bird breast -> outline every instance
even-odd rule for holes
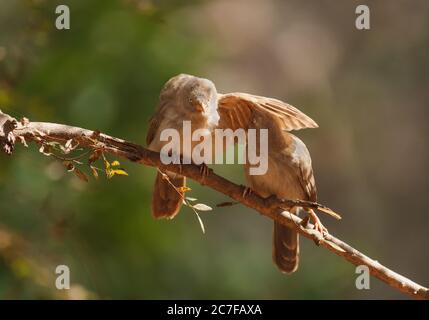
[[[159,115],[160,121],[157,131],[153,140],[149,146],[149,149],[159,152],[166,143],[174,144],[174,150],[179,150],[183,157],[192,158],[192,152],[195,146],[199,144],[205,138],[211,139],[211,133],[214,127],[214,125],[209,124],[210,119],[202,113],[195,113],[189,114],[185,110],[178,108],[171,107],[163,109],[163,114]],[[172,129],[176,130],[179,136],[179,140],[169,141],[161,141],[161,135],[162,131]],[[197,136],[197,129],[198,131],[198,141],[192,138]]]

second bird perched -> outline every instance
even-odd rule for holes
[[[206,135],[211,135],[215,129],[268,129],[268,171],[263,175],[249,175],[249,164],[245,165],[246,178],[253,192],[265,197],[273,195],[282,198],[316,201],[316,190],[310,155],[304,143],[287,131],[318,127],[314,121],[299,110],[288,104],[276,99],[241,93],[220,94],[211,80],[181,74],[170,79],[163,87],[155,115],[151,118],[147,139],[148,148],[159,152],[167,142],[160,139],[162,130],[172,128],[182,133],[183,121],[191,121],[192,130],[205,129]],[[184,197],[178,190],[186,184],[185,177],[167,171],[168,180],[164,178],[161,173],[157,174],[152,197],[152,215],[156,218],[173,218],[179,211]],[[299,247],[298,234],[292,229],[274,222],[273,245],[273,260],[282,272],[291,273],[298,268]],[[312,209],[307,210],[317,231],[327,232]],[[197,142],[192,142],[190,150],[181,150],[182,158],[192,158],[192,149]],[[297,214],[297,207],[292,212]]]

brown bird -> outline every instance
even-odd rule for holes
[[[192,126],[192,131],[199,129],[207,129],[206,135],[210,135],[213,128],[218,124],[219,116],[217,110],[217,93],[214,84],[209,80],[196,77],[184,74],[181,74],[170,79],[164,86],[160,94],[159,103],[155,115],[151,118],[147,135],[146,140],[149,149],[155,151],[160,152],[162,148],[168,141],[161,141],[161,133],[166,129],[176,129],[180,136],[180,145],[174,147],[182,158],[192,159],[192,151],[197,142],[192,142],[191,148],[182,150],[181,145],[183,145],[183,121],[190,121]],[[183,199],[183,195],[179,190],[186,185],[185,177],[171,172],[166,172],[168,179],[158,172],[155,182],[152,198],[152,203],[151,207],[152,215],[156,218],[172,218],[179,212]]]
[[[252,191],[263,197],[275,196],[281,199],[298,199],[316,202],[317,196],[310,155],[304,143],[298,138],[287,131],[305,128],[314,128],[319,127],[314,121],[295,108],[281,101],[270,98],[252,96],[247,94],[234,94],[229,98],[225,97],[219,104],[220,121],[218,127],[235,130],[240,128],[251,129],[268,129],[268,163],[267,172],[262,175],[251,175],[248,161],[245,165],[245,174]],[[299,237],[296,231],[274,221],[273,244],[273,259],[275,263],[282,272],[289,273],[296,271],[299,263]],[[324,233],[328,230],[323,226],[313,210],[307,209],[316,230]],[[298,214],[299,208],[294,208],[290,211],[294,214]],[[253,110],[262,110],[257,113]],[[256,149],[260,149],[257,144]]]
[[[181,132],[184,120],[191,121],[193,130],[203,128],[207,129],[207,134],[211,134],[215,128],[222,129],[268,129],[269,144],[268,151],[268,172],[264,175],[250,175],[250,165],[245,165],[247,179],[254,192],[265,197],[275,195],[280,198],[308,200],[316,201],[316,191],[310,156],[303,142],[286,131],[308,128],[316,128],[317,124],[310,118],[296,108],[279,100],[242,93],[219,94],[213,83],[209,80],[182,74],[169,80],[161,91],[159,104],[156,113],[151,119],[147,139],[149,149],[159,152],[166,142],[160,140],[162,129],[173,128]],[[158,172],[152,198],[152,215],[157,218],[172,218],[180,211],[183,195],[176,190],[185,184],[185,177],[172,173],[168,173],[169,179],[163,179],[162,175]],[[273,259],[281,271],[289,273],[295,271],[298,265],[299,246],[297,234],[294,230],[274,222]],[[326,231],[314,211],[309,210],[310,217],[319,231]],[[184,154],[182,149],[181,155],[185,157],[191,157],[191,152]],[[294,209],[292,213],[297,213],[298,209]]]

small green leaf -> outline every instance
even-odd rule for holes
[[[72,145],[73,141],[73,139],[68,139],[70,140],[67,140],[65,144],[63,145],[65,146],[60,145],[60,148],[64,154],[68,154],[78,145],[74,146]]]
[[[213,209],[211,207],[201,203],[199,203],[194,205],[193,204],[193,208],[200,211],[209,211]]]
[[[120,166],[120,162],[116,160],[112,162],[111,165],[112,167],[119,166]]]
[[[106,172],[105,170],[107,178],[110,179],[114,176],[114,173],[111,171],[114,171],[110,169],[106,169]]]
[[[106,170],[110,169],[110,163],[105,159],[104,158],[104,162]]]
[[[177,188],[177,191],[181,192],[179,193],[184,193],[192,190],[191,188],[184,186]]]
[[[202,220],[199,215],[197,211],[194,211],[200,224],[201,230],[202,228],[202,233],[205,234],[205,228]]]
[[[112,176],[115,175],[121,175],[128,176],[128,174],[125,170],[121,169],[113,169],[111,170]]]
[[[92,173],[95,179],[98,179],[99,175],[98,176],[97,168],[93,167],[95,166],[90,166],[90,167],[92,171]]]
[[[48,145],[43,144],[39,149],[39,152],[47,156],[50,156],[52,154],[51,151],[51,147]]]

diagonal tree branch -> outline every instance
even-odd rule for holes
[[[236,201],[256,210],[261,214],[271,219],[293,228],[302,235],[313,240],[316,244],[325,248],[344,258],[355,265],[364,265],[368,267],[372,275],[386,283],[392,287],[417,299],[429,299],[429,293],[428,289],[393,271],[355,249],[341,240],[331,235],[324,236],[312,228],[307,219],[302,219],[286,210],[296,206],[320,209],[324,210],[328,208],[313,202],[286,199],[282,200],[272,197],[264,199],[253,193],[247,193],[245,186],[235,184],[222,177],[217,175],[210,170],[209,176],[202,177],[200,165],[186,164],[179,166],[172,164],[166,165],[161,162],[159,154],[136,144],[95,131],[61,124],[38,122],[31,122],[26,119],[19,121],[0,111],[0,146],[7,154],[11,154],[17,141],[25,143],[30,140],[42,145],[51,142],[58,142],[64,144],[71,139],[81,147],[112,154],[145,165],[159,168],[163,171],[169,171],[179,173],[228,196]]]

